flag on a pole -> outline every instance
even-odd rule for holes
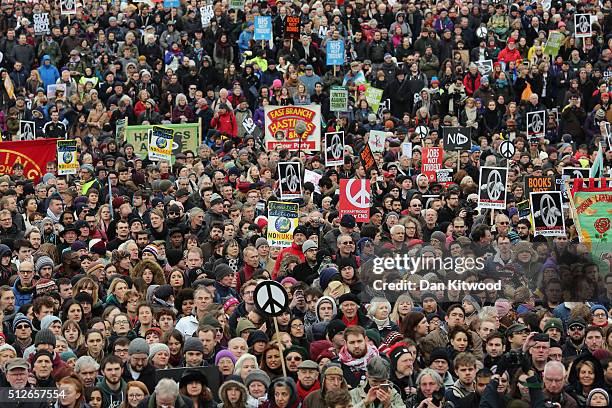
[[[603,170],[604,166],[603,157],[602,146],[601,141],[598,146],[598,150],[594,161],[591,167],[590,172],[590,178],[599,178],[603,177]]]

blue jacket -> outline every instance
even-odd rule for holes
[[[253,37],[253,32],[247,31],[249,30],[245,30],[241,32],[241,33],[238,40],[238,46],[241,53],[245,51],[250,49],[250,41]]]
[[[44,62],[48,60],[51,61],[51,58],[47,55],[43,55],[41,62],[41,66],[37,69],[43,82],[46,92],[48,84],[49,85],[55,84],[60,77],[60,75],[57,69],[54,65],[45,65]]]
[[[17,278],[13,286],[13,292],[15,296],[15,308],[18,309],[24,305],[32,302],[34,291],[34,287],[29,288],[24,291],[23,292],[20,286],[20,278]]]

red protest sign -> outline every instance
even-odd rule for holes
[[[21,164],[24,169],[24,176],[28,179],[38,181],[46,172],[46,163],[56,161],[56,143],[57,139],[36,139],[38,140],[16,141],[4,142],[0,143],[0,174],[7,174],[12,175],[14,164]]]
[[[339,211],[339,217],[341,217],[345,214],[350,214],[354,216],[357,222],[368,222],[370,217],[371,195],[371,191],[370,180],[362,179],[340,179],[340,186]]]
[[[436,171],[442,169],[443,159],[443,152],[442,148],[438,147],[427,147],[423,148],[422,155],[422,160],[421,173],[426,175],[431,183],[436,181]]]

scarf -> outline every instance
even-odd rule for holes
[[[361,370],[366,370],[367,363],[375,356],[379,355],[378,349],[372,345],[368,345],[366,353],[363,357],[358,358],[354,358],[349,352],[345,344],[340,351],[338,356],[341,363],[350,367]]]
[[[381,330],[382,330],[385,328],[390,326],[390,319],[387,317],[386,319],[382,320],[371,317],[371,320],[376,324],[378,329]]]
[[[319,380],[315,380],[317,381],[308,389],[305,389],[302,385],[300,381],[298,381],[297,385],[297,389],[300,401],[301,400],[302,401],[311,393],[315,391],[320,389],[320,384]]]

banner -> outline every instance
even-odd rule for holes
[[[268,41],[272,40],[272,20],[271,16],[255,16],[254,23],[254,34],[253,39],[256,41]]]
[[[360,154],[360,158],[364,166],[366,173],[367,173],[372,169],[377,168],[377,165],[371,149],[369,145],[370,144],[366,144]]]
[[[300,25],[301,21],[300,17],[296,16],[285,16],[284,37],[285,39],[300,40]]]
[[[530,199],[533,223],[534,236],[540,235],[545,236],[565,236],[565,226],[562,208],[562,200],[561,193],[557,191],[547,191],[545,192],[531,192]]]
[[[63,175],[76,174],[79,168],[77,148],[77,144],[76,140],[57,140],[57,146],[56,144],[57,152],[58,175]]]
[[[291,151],[320,151],[321,135],[321,106],[316,104],[300,106],[273,106],[269,105],[264,107],[265,119],[265,136],[264,141],[266,151],[276,150],[279,145],[280,146]],[[306,124],[306,130],[300,142],[300,138],[295,131],[295,127],[298,120],[303,120]]]
[[[278,173],[280,194],[282,200],[289,200],[301,198],[303,194],[302,190],[301,173],[301,162],[282,162],[278,163]]]
[[[325,166],[327,167],[340,166],[344,164],[344,148],[345,144],[344,139],[344,130],[339,132],[331,132],[325,133]]]
[[[591,37],[593,34],[591,16],[590,14],[574,14],[575,38],[580,38]]]
[[[556,31],[551,31],[548,36],[545,47],[542,54],[549,55],[553,58],[555,58],[559,52],[560,48],[564,42],[565,36],[563,33]]]
[[[440,170],[436,170],[436,182],[442,184],[446,189],[453,181],[453,177],[454,169],[438,169]]]
[[[173,135],[174,131],[172,129],[154,125],[151,131],[148,149],[148,158],[153,161],[162,160],[171,160]]]
[[[36,129],[35,122],[31,121],[20,120],[20,122],[19,135],[21,140],[32,140],[36,139]]]
[[[185,124],[172,124],[164,125],[165,128],[173,129],[174,133],[172,148],[172,152],[174,156],[178,153],[188,150],[196,152],[199,146],[200,140],[200,128],[199,123],[189,123]],[[136,126],[127,126],[125,130],[125,136],[126,142],[132,144],[134,147],[135,154],[143,158],[147,157],[148,147],[148,132],[152,129],[152,125],[140,125]],[[174,157],[171,160],[174,161]]]
[[[370,130],[368,138],[368,143],[372,152],[375,153],[382,153],[384,152],[386,137],[386,132],[377,130]]]
[[[34,180],[36,183],[46,172],[46,163],[56,161],[56,143],[58,139],[40,139],[29,141],[9,141],[0,143],[0,174],[4,174],[13,175],[13,165],[20,164],[24,166],[24,175],[27,179]]]
[[[474,62],[477,66],[479,72],[482,76],[489,75],[492,73],[493,69],[493,61],[491,60],[481,60],[477,61]]]
[[[180,1],[178,0],[163,0],[163,4],[164,8],[176,8],[180,7]]]
[[[354,216],[357,222],[368,222],[370,216],[371,194],[371,187],[369,179],[340,179],[340,195],[338,207],[339,211],[339,216],[341,219],[343,215],[350,214]]]
[[[210,26],[210,22],[214,16],[213,4],[207,4],[207,5],[200,7],[201,23],[203,28],[207,28]]]
[[[534,112],[527,112],[527,133],[528,139],[541,138],[545,137],[545,131],[546,111],[538,111]]]
[[[402,156],[406,156],[407,158],[412,159],[412,149],[413,147],[411,142],[403,142],[401,145],[402,152]]]
[[[230,0],[229,3],[229,9],[242,10],[244,9],[245,0]]]
[[[344,88],[345,87],[332,86],[330,90],[330,112],[344,112],[348,111],[348,89]]]
[[[438,147],[427,147],[422,149],[422,158],[421,173],[427,176],[430,182],[436,182],[436,171],[442,169],[443,159],[443,152],[442,148]]]
[[[345,57],[345,46],[343,40],[328,40],[326,44],[326,65],[331,66],[333,65],[342,66],[344,65]]]
[[[471,127],[455,127],[445,126],[442,127],[443,141],[444,151],[459,151],[468,150],[472,147],[471,138]]]
[[[268,214],[267,239],[269,246],[282,247],[290,247],[293,241],[293,232],[298,225],[299,209],[299,205],[296,203],[273,201],[268,202]]]
[[[506,192],[507,176],[508,172],[507,168],[489,167],[480,167],[480,174],[479,201],[478,206],[483,209],[485,208],[494,209],[506,209]]]
[[[304,184],[305,184],[309,182],[313,184],[315,192],[320,194],[319,180],[323,177],[323,175],[314,171],[313,171],[306,169],[304,171],[304,180],[303,178]]]
[[[37,36],[39,36],[50,33],[50,20],[49,13],[35,13],[31,16],[33,17],[34,33]]]
[[[554,181],[553,177],[547,176],[525,176],[525,192],[526,196],[533,192],[539,192],[552,191],[556,190]]]
[[[365,91],[364,95],[369,105],[373,112],[378,112],[379,107],[383,94],[383,90],[368,85]]]
[[[116,129],[115,136],[116,140],[122,143],[125,141],[127,121],[127,118],[123,118],[121,119],[117,119],[116,124]]]
[[[60,6],[61,14],[64,15],[76,15],[76,0],[60,0]]]

